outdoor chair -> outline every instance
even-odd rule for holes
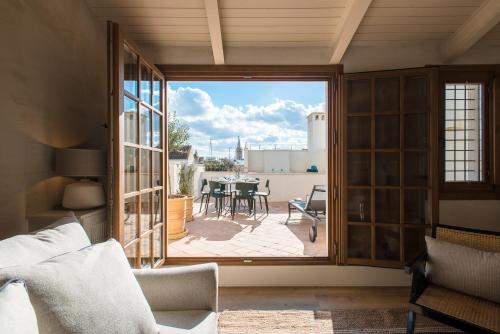
[[[206,205],[205,214],[208,214],[208,211],[209,201],[212,196],[215,200],[215,206],[217,213],[217,218],[219,218],[221,213],[224,206],[224,199],[231,196],[231,194],[225,191],[225,184],[221,184],[220,182],[214,181],[209,181],[209,186],[210,190],[206,200]]]
[[[204,190],[205,186],[209,185],[207,179],[204,179],[203,178],[201,187],[200,192],[202,196],[201,199],[199,212],[201,212],[202,208],[205,198],[210,196],[210,191],[208,191]]]
[[[267,179],[265,185],[265,189],[266,187],[267,191],[259,191],[255,192],[255,196],[257,196],[259,197],[260,207],[262,211],[262,199],[263,197],[265,201],[266,213],[267,214],[269,213],[268,204],[268,197],[270,194],[271,193],[269,185],[270,185],[270,181],[271,180]]]
[[[475,270],[477,266],[491,267],[487,256],[482,256],[480,261],[471,261],[464,258],[464,254],[455,254],[456,259],[450,258],[448,263],[428,257],[429,253],[426,249],[412,261],[408,262],[405,266],[405,271],[412,275],[412,284],[409,303],[409,309],[407,321],[407,333],[414,333],[416,317],[417,313],[469,333],[500,333],[500,304],[494,301],[481,298],[456,290],[438,285],[432,282],[435,271],[443,268],[435,268],[438,264],[450,266],[454,268],[445,279],[460,280],[466,286],[471,284],[477,287],[487,284],[492,277],[484,277],[478,274]],[[495,232],[442,225],[433,226],[432,236],[438,241],[444,241],[450,244],[464,246],[464,252],[471,253],[468,248],[488,252],[500,252],[500,232]],[[499,276],[492,279],[500,279]],[[496,293],[493,288],[491,292]]]
[[[241,200],[246,200],[247,202],[249,214],[251,215],[253,209],[254,217],[256,219],[255,194],[255,184],[242,182],[237,182],[235,185],[235,189],[232,194],[232,206],[231,204],[232,217],[233,221],[237,209],[236,204],[238,201],[238,209],[240,204]]]
[[[312,191],[310,195],[306,196],[306,200],[295,199],[288,201],[288,209],[289,215],[286,223],[288,223],[288,219],[290,219],[292,210],[296,210],[304,214],[312,220],[313,224],[309,231],[309,237],[311,242],[315,242],[317,235],[317,225],[321,220],[321,215],[324,216],[326,215],[326,190],[324,185],[314,185]]]

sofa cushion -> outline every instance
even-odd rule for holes
[[[159,333],[162,334],[213,334],[217,334],[217,314],[218,313],[204,310],[188,310],[184,311],[160,311],[154,312],[154,315],[159,327]]]
[[[434,284],[474,296],[500,303],[500,253],[492,252],[488,252],[476,249],[439,240],[426,236],[428,259],[426,269],[427,279]]]
[[[0,279],[9,279],[13,277],[21,277],[26,281],[30,298],[38,319],[40,333],[62,334],[125,333],[140,334],[157,333],[158,329],[152,312],[130,268],[126,257],[121,246],[114,239],[76,251],[61,255],[37,264],[26,266],[18,266],[0,269]]]
[[[29,298],[24,282],[19,279],[12,279],[0,284],[0,333],[19,334],[38,334],[37,318],[36,317],[35,312]]]
[[[0,241],[0,268],[8,267],[18,265],[25,265],[34,264],[68,252],[70,252],[90,246],[90,241],[82,226],[74,216],[70,217],[64,217],[52,224],[53,228],[42,230],[32,234],[24,235],[19,235]]]

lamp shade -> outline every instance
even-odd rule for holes
[[[105,152],[101,150],[81,149],[57,149],[56,154],[56,173],[61,176],[80,177],[97,177],[106,175],[106,159]]]

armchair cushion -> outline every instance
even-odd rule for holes
[[[426,268],[427,280],[434,284],[495,302],[500,304],[500,253],[484,251],[451,243],[439,240],[426,236],[428,259]]]
[[[217,312],[218,278],[218,269],[216,263],[209,263],[184,267],[151,269],[137,269],[133,270],[136,278],[139,283],[150,306],[153,311],[203,310]]]
[[[0,269],[0,280],[18,277],[24,279],[28,287],[28,292],[38,320],[40,333],[63,334],[69,333],[76,334],[99,334],[103,333],[112,334],[128,333],[143,334],[156,334],[158,330],[153,314],[130,268],[122,247],[114,239],[109,241],[91,246],[81,250],[61,255],[37,264],[26,266],[18,266]]]

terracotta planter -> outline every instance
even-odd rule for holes
[[[187,235],[188,232],[185,227],[186,217],[186,203],[185,196],[181,195],[169,195],[168,198],[167,219],[168,231],[168,239],[173,240],[180,239]]]
[[[186,196],[185,198],[186,206],[185,211],[186,209],[186,222],[190,222],[193,221],[193,205],[194,197],[192,196]]]

